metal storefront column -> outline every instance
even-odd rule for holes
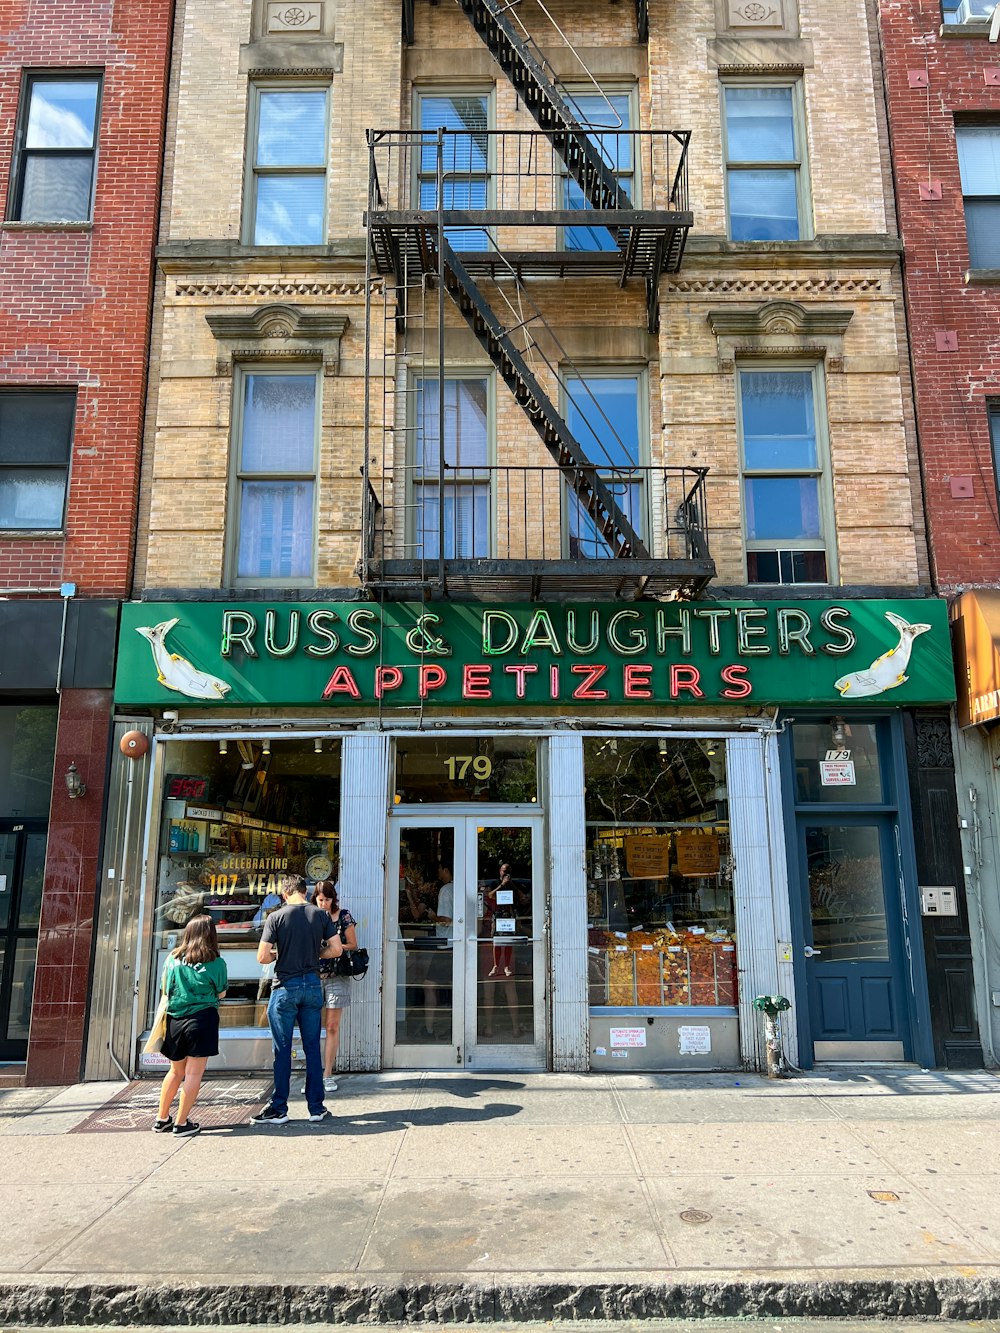
[[[365,978],[352,983],[352,1002],[345,1016],[340,1048],[350,1071],[378,1070],[381,1063],[381,986],[383,957],[385,862],[389,770],[391,738],[381,733],[346,734],[342,742],[340,837],[341,854],[340,873],[341,899],[357,919],[359,944],[370,952],[370,968]]]
[[[583,740],[578,735],[552,735],[547,745],[548,759],[547,808],[550,900],[552,992],[551,1017],[553,1070],[560,1071],[586,1071],[589,1066],[589,1037],[587,995],[587,920],[586,893]]]
[[[756,995],[781,994],[794,1001],[789,894],[776,731],[734,736],[727,743],[727,766],[739,975],[740,1040],[744,1067],[763,1070],[765,1064],[760,1016],[751,1006]],[[785,1053],[797,1053],[795,1006],[781,1018]],[[779,957],[779,946],[787,946],[789,958]]]

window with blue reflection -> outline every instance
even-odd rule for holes
[[[579,122],[587,127],[587,137],[591,145],[609,171],[613,173],[622,191],[632,200],[634,185],[634,150],[631,120],[631,99],[627,93],[595,93],[567,96],[571,109]],[[618,248],[614,236],[606,227],[567,227],[564,232],[564,246],[568,250],[614,251]],[[574,210],[586,210],[592,207],[577,182],[568,175],[564,177],[564,208]]]
[[[439,171],[441,182],[440,198],[443,209],[481,211],[488,207],[490,187],[489,98],[486,93],[441,94],[420,94],[419,108],[420,142],[418,152],[418,208],[425,210],[437,208]],[[456,251],[481,251],[489,248],[488,234],[484,229],[450,227],[445,230],[449,242]],[[438,130],[444,131],[439,140]]]
[[[737,241],[796,240],[801,236],[800,218],[801,158],[795,112],[795,89],[790,85],[723,85],[727,157],[727,188],[730,238]]]
[[[595,469],[596,473],[639,538],[644,540],[646,496],[638,376],[570,376],[566,382],[566,422],[573,436]],[[587,511],[583,501],[573,490],[566,489],[566,527],[570,558],[612,559],[615,553]]]
[[[322,245],[325,239],[325,212],[328,110],[326,89],[257,89],[257,119],[253,161],[254,193],[251,243],[264,246]]]

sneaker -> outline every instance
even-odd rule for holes
[[[273,1125],[280,1126],[288,1123],[289,1118],[287,1113],[280,1113],[275,1110],[273,1106],[268,1105],[259,1113],[255,1116],[251,1118],[249,1123],[256,1125]]]
[[[310,1123],[318,1124],[319,1123],[332,1122],[334,1118],[331,1112],[325,1107],[319,1112],[310,1114],[309,1119]]]
[[[193,1121],[189,1120],[182,1125],[175,1124],[172,1131],[174,1136],[192,1136],[197,1135],[200,1131],[200,1125]]]
[[[333,1076],[324,1078],[324,1091],[328,1093],[337,1091],[339,1085]]]
[[[173,1119],[171,1115],[166,1118],[155,1120],[153,1127],[153,1132],[160,1133],[169,1133],[173,1126]]]

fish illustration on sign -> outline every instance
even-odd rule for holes
[[[170,652],[165,643],[167,634],[180,622],[178,617],[150,627],[136,627],[136,632],[149,641],[156,667],[158,681],[166,687],[192,698],[211,700],[223,699],[231,690],[231,685],[216,677],[195,667],[189,660],[178,654]]]
[[[835,687],[843,698],[860,698],[881,694],[907,682],[906,670],[911,657],[913,642],[918,636],[930,630],[932,625],[924,623],[911,624],[902,617],[892,612],[885,612],[885,617],[899,632],[899,642],[876,659],[867,670],[851,672],[839,678],[835,683]]]

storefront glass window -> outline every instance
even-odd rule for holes
[[[822,723],[796,723],[793,728],[796,782],[796,799],[798,803],[878,804],[886,800],[883,789],[875,724],[835,718]]]
[[[260,740],[231,738],[226,741],[169,742],[159,833],[159,859],[149,1020],[155,1007],[160,974],[167,952],[179,943],[185,923],[198,912],[208,911],[215,921],[229,976],[228,994],[219,1007],[222,1029],[265,1027],[269,978],[255,956],[265,918],[281,904],[277,885],[283,873],[300,873],[310,882],[339,876],[340,743],[326,741],[319,753],[312,739],[272,739],[269,754]]]
[[[531,803],[537,801],[537,742],[520,736],[451,737],[403,739],[397,741],[395,799],[396,804],[452,802],[478,802]]]
[[[0,810],[10,816],[47,817],[49,812],[57,719],[57,706],[24,706],[11,705],[0,707]]]
[[[585,740],[589,989],[591,1006],[673,1007],[678,1006],[735,1006],[737,998],[735,927],[724,741],[700,739],[628,739],[611,737]]]

